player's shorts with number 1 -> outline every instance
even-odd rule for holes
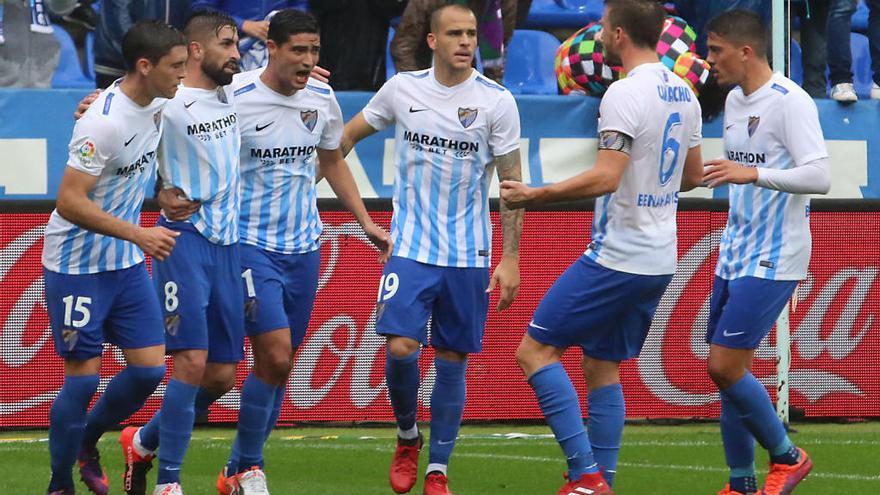
[[[208,362],[237,362],[243,358],[244,325],[244,315],[239,248],[238,244],[222,245],[211,243],[188,222],[169,222],[160,219],[160,225],[180,232],[171,255],[161,262],[153,260],[153,278],[164,319],[166,349],[170,351],[181,350],[208,350]]]
[[[164,344],[162,317],[154,290],[144,262],[128,268],[92,274],[70,275],[44,270],[46,302],[56,351],[63,359],[84,360],[101,356],[104,342],[109,342],[122,349],[136,349]]]

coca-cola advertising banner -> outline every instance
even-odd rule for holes
[[[811,216],[813,251],[809,276],[799,287],[791,320],[791,405],[804,410],[808,416],[880,416],[880,279],[880,211],[816,211]],[[349,213],[331,209],[322,213],[325,226],[319,289],[309,331],[296,356],[281,416],[282,423],[327,421],[350,422],[393,420],[384,382],[384,339],[374,333],[375,307],[381,268],[372,249]],[[622,377],[629,418],[715,418],[720,412],[717,391],[705,372],[708,347],[704,340],[716,251],[727,213],[715,203],[702,210],[687,209],[679,213],[679,268],[663,298],[641,356],[623,364]],[[0,218],[0,427],[46,427],[50,405],[63,380],[62,362],[54,352],[45,304],[40,259],[43,229],[50,210],[12,214],[7,206]],[[466,420],[540,419],[540,411],[513,355],[539,300],[558,275],[582,253],[590,238],[591,211],[527,211],[521,246],[521,287],[515,303],[503,313],[496,310],[498,292],[492,295],[483,352],[469,358]],[[776,371],[775,331],[759,347],[753,371],[775,395]],[[421,358],[420,418],[429,419],[430,392],[433,385],[433,352],[426,348]],[[211,408],[210,421],[233,422],[238,414],[239,391],[237,387]],[[121,352],[108,346],[103,359],[102,386],[125,364]],[[585,394],[579,349],[570,349],[564,363],[583,398]],[[146,421],[160,404],[164,384],[131,421]],[[390,222],[389,202],[371,203],[376,222],[387,227]],[[500,224],[495,213],[495,260],[501,251]],[[239,387],[249,369],[250,352],[239,368]],[[157,213],[143,213],[143,224],[154,224]]]

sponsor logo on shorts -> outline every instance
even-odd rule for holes
[[[741,335],[745,333],[745,331],[731,332],[725,329],[722,333],[724,337],[731,337]]]

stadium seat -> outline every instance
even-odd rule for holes
[[[871,59],[870,55],[868,38],[864,35],[856,33],[852,33],[851,38],[852,60],[852,68],[856,93],[862,98],[869,97],[872,83]]]
[[[87,78],[81,66],[79,57],[73,39],[61,26],[53,25],[53,32],[60,45],[60,53],[59,62],[52,79],[52,88],[94,88],[95,84],[94,79]]]
[[[533,0],[526,23],[527,28],[557,28],[561,27],[578,28],[582,27],[601,18],[604,8],[604,0]]]
[[[852,22],[851,26],[852,31],[864,34],[867,32],[868,26],[868,9],[863,0],[859,0],[856,12],[855,13],[852,18]]]
[[[791,40],[790,55],[790,78],[799,85],[803,85],[803,74],[802,55],[802,51],[797,41],[793,39]]]
[[[386,47],[386,81],[388,80],[397,73],[394,63],[392,58],[390,49],[392,40],[395,34],[395,27],[389,27],[388,37]]]
[[[87,32],[85,39],[85,48],[84,52],[85,60],[85,71],[85,76],[93,80],[96,78],[94,66],[94,50],[95,36],[93,32]]]
[[[554,66],[555,53],[560,43],[555,37],[543,31],[521,30],[516,30],[510,43],[504,77],[504,85],[514,94],[557,94],[557,85]]]

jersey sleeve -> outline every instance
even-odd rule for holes
[[[327,123],[324,127],[319,144],[319,148],[329,150],[334,150],[339,148],[343,132],[343,118],[340,106],[335,96],[335,94],[331,93],[330,101],[328,110]]]
[[[395,123],[394,102],[397,85],[400,76],[396,75],[387,81],[371,99],[363,111],[363,115],[367,123],[373,128],[377,130],[382,130],[390,126]]]
[[[76,122],[68,150],[68,166],[93,176],[99,176],[108,163],[116,156],[120,145],[114,128],[106,121],[100,121],[87,116]]]
[[[640,96],[634,93],[634,88],[630,85],[622,84],[625,80],[611,85],[601,100],[600,109],[599,132],[616,131],[624,134],[634,139],[637,137],[640,124],[640,117],[643,113],[639,107]]]
[[[489,145],[492,152],[493,156],[501,156],[517,149],[520,147],[521,126],[519,112],[514,98],[508,91],[504,91],[494,110],[490,128]]]
[[[794,162],[795,166],[801,166],[818,159],[828,157],[824,136],[819,120],[817,108],[814,101],[805,94],[793,93],[783,100],[784,136],[784,145]]]

